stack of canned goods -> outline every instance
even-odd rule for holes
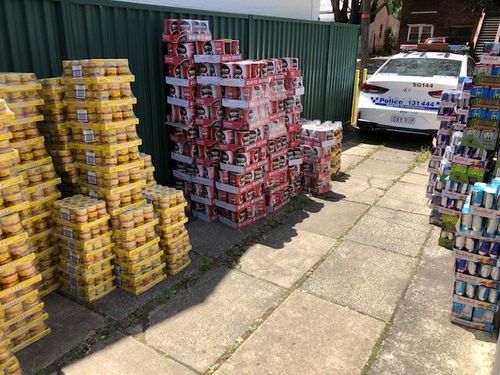
[[[0,367],[6,373],[19,374],[19,367],[17,362],[9,353],[18,351],[49,333],[50,329],[46,327],[45,321],[48,317],[44,310],[37,287],[41,284],[42,278],[36,267],[34,249],[29,239],[29,234],[25,227],[22,218],[26,211],[30,209],[29,196],[23,192],[23,177],[18,174],[17,168],[19,161],[17,153],[11,145],[12,133],[8,131],[8,124],[15,119],[14,114],[7,108],[5,101],[0,99],[0,247],[0,305],[2,325],[0,335],[4,334],[0,351],[6,356],[1,356]]]
[[[0,81],[5,80],[5,85],[0,84],[0,97],[4,97],[8,105],[17,117],[7,122],[8,128],[12,135],[11,146],[18,151],[21,163],[16,166],[17,172],[24,180],[22,192],[29,202],[29,206],[20,211],[23,226],[29,234],[29,245],[37,254],[36,261],[42,273],[43,280],[38,286],[44,295],[58,288],[55,272],[56,272],[56,264],[52,261],[57,258],[57,248],[53,234],[54,226],[51,216],[50,204],[61,196],[56,186],[62,181],[56,174],[52,160],[45,147],[44,140],[37,127],[37,123],[44,119],[39,109],[44,103],[41,94],[41,84],[37,82],[34,73],[7,73],[0,75]]]
[[[500,233],[499,229],[500,207],[500,179],[495,179],[491,184],[477,183],[473,186],[470,196],[464,205],[456,233],[453,253],[456,258],[456,277],[453,300],[452,321],[472,327],[492,332],[494,319],[498,309],[498,305],[500,282],[500,263],[498,259],[500,252]]]
[[[132,96],[131,83],[136,78],[130,73],[127,59],[63,60],[63,76],[62,81],[65,86],[65,102],[67,109],[67,125],[71,128],[72,140],[69,146],[72,151],[76,166],[79,170],[80,178],[79,186],[81,193],[105,201],[110,215],[115,216],[132,206],[136,207],[144,204],[140,191],[145,182],[141,170],[145,163],[139,156],[139,146],[143,143],[136,133],[136,126],[139,122],[133,111],[133,105],[138,101]]]
[[[135,295],[141,294],[166,278],[164,272],[165,264],[163,260],[163,253],[159,246],[160,239],[154,228],[160,222],[155,216],[154,209],[150,203],[140,207],[130,209],[120,214],[113,219],[114,236],[116,243],[115,252],[117,256],[115,263],[115,272],[117,284],[123,289]]]
[[[115,257],[113,250],[114,244],[109,224],[110,217],[106,210],[106,202],[81,195],[76,195],[55,202],[53,206],[53,213],[57,228],[56,234],[59,239],[61,249],[59,269],[61,273],[62,290],[86,302],[92,302],[110,293],[115,289],[113,271],[114,266],[112,262]]]
[[[77,192],[78,172],[75,166],[69,144],[71,140],[71,129],[66,123],[66,109],[63,101],[65,88],[60,77],[38,80],[42,86],[41,95],[44,100],[44,105],[39,108],[44,116],[44,121],[39,123],[38,127],[44,136],[46,147],[54,162],[55,168],[62,181],[61,188],[64,194],[69,195],[73,194]]]
[[[143,153],[139,153],[139,157],[144,163],[144,167],[145,168],[141,169],[143,180],[145,181],[145,185],[146,187],[156,185],[156,181],[154,175],[155,167],[153,166],[152,159],[151,155]]]
[[[152,204],[159,222],[156,226],[156,230],[160,237],[160,247],[165,255],[163,259],[166,263],[168,273],[174,275],[178,273],[188,266],[191,262],[189,254],[192,248],[190,242],[188,233],[185,227],[187,220],[185,213],[185,209],[187,205],[182,191],[158,185],[145,188],[143,192],[147,202]]]

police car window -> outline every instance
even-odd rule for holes
[[[422,77],[445,76],[457,77],[460,75],[461,61],[446,59],[418,58],[396,58],[388,61],[377,74],[386,74],[406,76],[418,76]]]

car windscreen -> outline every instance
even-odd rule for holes
[[[460,75],[461,65],[461,61],[448,59],[428,58],[395,58],[388,61],[377,73],[380,74],[387,74],[405,76],[415,76],[424,77],[443,76],[457,77]]]

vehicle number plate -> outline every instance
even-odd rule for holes
[[[391,122],[395,124],[410,125],[414,125],[416,120],[415,116],[408,115],[404,115],[394,114],[395,115],[391,115]]]

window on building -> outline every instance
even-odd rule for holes
[[[452,26],[449,28],[448,39],[449,43],[452,44],[464,44],[471,41],[472,28],[471,27],[457,26]]]
[[[428,38],[433,37],[434,26],[431,24],[409,24],[408,27],[408,31],[407,42],[412,43],[417,43],[424,42]]]

